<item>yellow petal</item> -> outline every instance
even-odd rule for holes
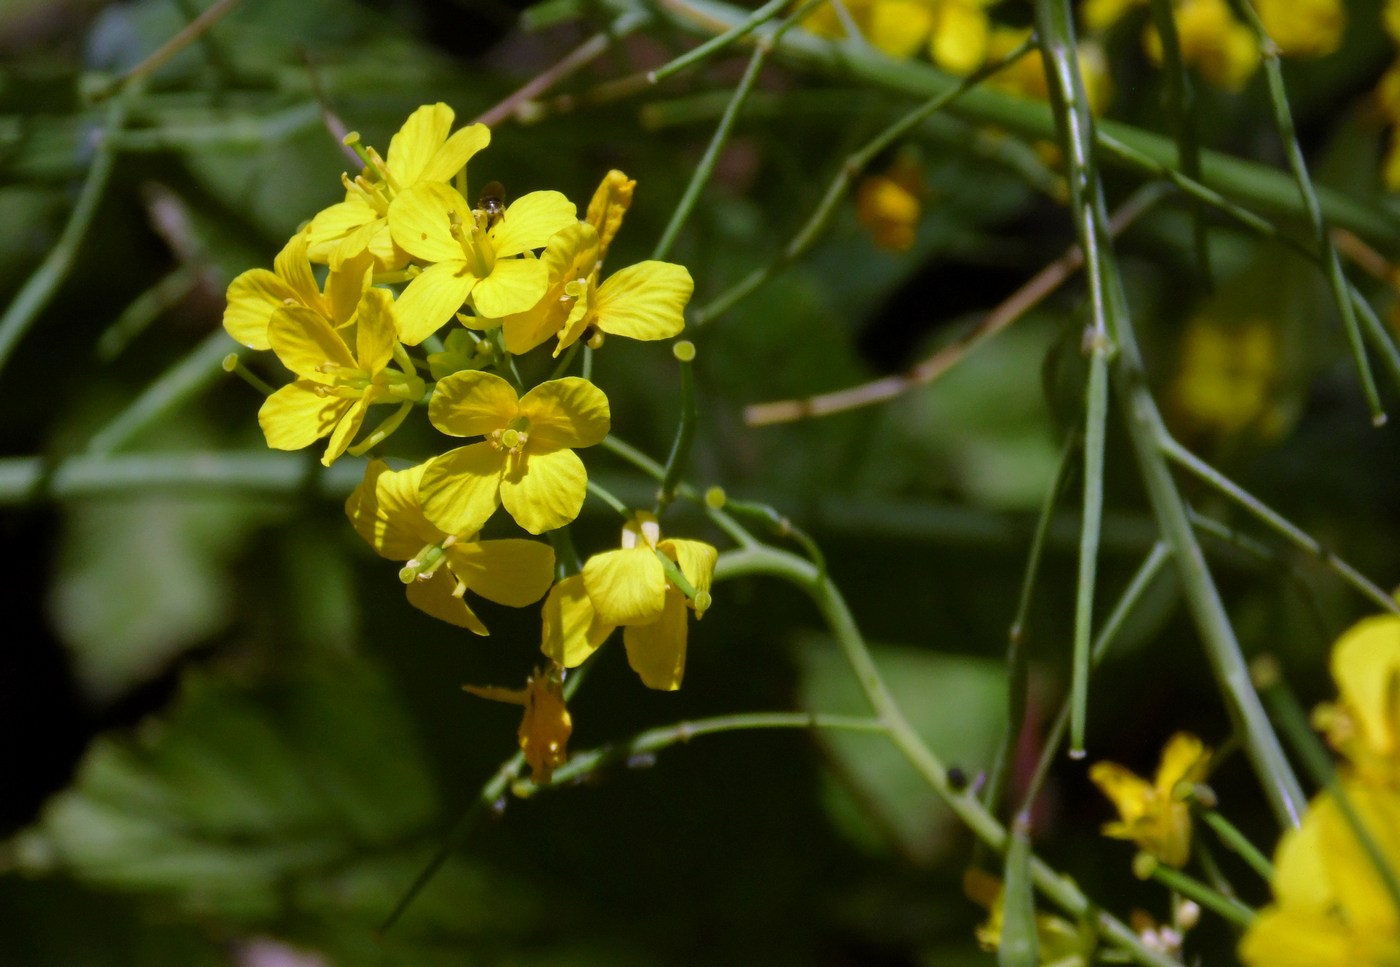
[[[507,351],[519,355],[541,344],[560,330],[568,319],[574,301],[565,296],[564,286],[574,280],[588,275],[599,256],[598,236],[590,224],[577,222],[555,233],[539,261],[545,266],[549,282],[546,292],[536,304],[526,311],[505,315],[501,321]]]
[[[453,233],[454,220],[469,229],[473,219],[470,206],[455,189],[445,184],[428,182],[419,184],[396,195],[390,204],[388,218],[392,240],[411,255],[428,263],[460,261],[465,257],[462,244]]]
[[[1089,777],[1110,800],[1125,821],[1132,822],[1140,818],[1148,811],[1149,805],[1155,795],[1155,789],[1146,780],[1120,765],[1110,762],[1097,762],[1090,768]]]
[[[586,494],[587,476],[582,460],[571,450],[562,449],[547,453],[527,453],[526,458],[510,463],[500,481],[500,500],[515,521],[528,532],[537,535],[562,526],[576,519]]]
[[[709,591],[718,554],[716,547],[703,542],[680,539],[669,539],[659,543],[658,548],[676,561],[682,573],[697,591]]]
[[[312,273],[308,253],[308,238],[306,232],[299,232],[293,235],[274,259],[274,272],[284,280],[294,293],[296,300],[302,304],[323,311],[320,289]]]
[[[383,460],[373,460],[367,465],[365,477],[346,501],[346,513],[357,533],[381,556],[391,560],[408,561],[427,545],[441,542],[447,535],[429,522],[422,514],[418,499],[418,485],[425,467],[421,464],[404,471],[391,471]]]
[[[360,369],[372,375],[383,369],[391,361],[397,334],[397,324],[392,293],[384,289],[372,288],[365,292],[358,314],[358,324],[356,328],[356,357]]]
[[[324,263],[330,261],[331,252],[338,248],[344,239],[378,220],[379,214],[358,196],[350,196],[346,201],[329,206],[314,216],[307,230],[308,252],[310,259]]]
[[[327,378],[321,367],[326,365],[354,369],[358,367],[343,339],[322,316],[310,309],[300,306],[286,306],[273,313],[268,328],[269,341],[281,362],[298,376],[318,382],[326,382]]]
[[[868,41],[878,49],[897,59],[907,59],[916,51],[932,29],[934,21],[934,11],[928,0],[883,0],[872,8],[867,37]]]
[[[439,431],[451,436],[463,437],[485,435],[506,427],[520,412],[519,400],[513,387],[504,379],[494,374],[478,370],[466,370],[451,374],[437,382],[429,407],[430,421]]]
[[[223,318],[224,329],[238,342],[256,350],[269,350],[268,327],[271,315],[289,300],[295,300],[296,295],[283,279],[265,269],[257,268],[246,271],[235,278],[228,288],[226,309]]]
[[[466,165],[470,158],[487,146],[490,141],[490,132],[485,124],[475,123],[462,128],[452,134],[442,146],[437,150],[419,175],[420,179],[430,181],[447,181]]]
[[[1171,737],[1164,748],[1155,778],[1155,787],[1164,798],[1173,798],[1173,792],[1179,782],[1195,783],[1204,780],[1209,764],[1209,751],[1198,737],[1187,732],[1178,732]]]
[[[597,261],[601,261],[621,226],[625,214],[631,204],[636,182],[617,169],[612,169],[604,176],[588,205],[585,221],[595,229],[598,239]]]
[[[667,582],[662,564],[650,546],[639,546],[600,553],[589,558],[582,571],[585,586],[596,610],[605,621],[619,625],[650,623],[658,619],[666,603]]]
[[[658,261],[645,261],[623,268],[611,276],[598,288],[593,304],[596,325],[606,333],[642,340],[655,340],[669,338],[680,333],[684,327],[684,309],[693,291],[693,282],[687,269],[682,266]]]
[[[602,441],[610,430],[610,408],[606,395],[593,383],[578,377],[567,377],[540,384],[529,391],[520,399],[520,413],[530,421],[528,446],[531,454],[565,447],[571,448],[592,446]]]
[[[630,665],[647,687],[659,690],[674,690],[680,687],[684,672],[687,638],[687,610],[684,603],[684,596],[672,589],[667,594],[664,608],[659,618],[650,624],[627,626],[624,631],[624,643]]]
[[[400,129],[391,138],[386,161],[390,172],[399,186],[408,187],[419,180],[430,160],[447,139],[455,115],[453,109],[443,102],[421,106],[411,114]],[[455,170],[447,173],[443,180],[455,174]]]
[[[326,450],[321,459],[323,466],[329,466],[344,453],[353,441],[363,423],[368,409],[373,399],[367,395],[349,401],[331,434]]]
[[[331,269],[326,282],[325,307],[332,325],[339,328],[352,322],[358,309],[360,300],[371,284],[374,259],[370,253],[366,252],[342,262],[338,269]]]
[[[1328,879],[1347,920],[1358,933],[1389,938],[1392,954],[1400,956],[1400,910],[1386,888],[1375,865],[1333,796],[1325,795],[1315,801],[1308,817],[1319,826],[1318,847],[1327,869]],[[1400,873],[1400,791],[1352,782],[1344,786],[1347,797],[1362,827],[1373,841],[1380,858],[1391,871]]]
[[[513,256],[532,249],[544,248],[555,233],[576,222],[576,206],[560,192],[551,190],[527,193],[508,206],[503,216],[488,232],[498,257]]]
[[[482,636],[490,634],[485,626],[461,597],[453,594],[457,582],[446,568],[439,568],[429,579],[415,581],[407,587],[407,598],[413,606],[434,617]]]
[[[1086,30],[1093,32],[1102,31],[1113,25],[1130,9],[1144,4],[1146,0],[1085,0],[1080,9]]]
[[[444,532],[457,535],[476,534],[494,512],[499,503],[500,477],[505,461],[504,453],[483,442],[449,451],[429,461],[423,473],[419,488],[419,495],[425,517]]]
[[[940,16],[930,41],[930,54],[935,63],[956,75],[966,76],[982,66],[987,57],[990,24],[986,14],[977,4],[950,0],[945,0],[940,9]]]
[[[410,346],[417,345],[448,322],[471,294],[477,280],[469,271],[464,261],[434,264],[411,280],[397,300],[396,314],[398,319],[400,342]]]
[[[606,623],[598,616],[585,589],[581,575],[575,575],[558,582],[550,592],[543,607],[543,627],[542,652],[548,657],[566,668],[577,667],[595,652],[616,627]]]
[[[1382,757],[1400,756],[1400,615],[1382,615],[1364,619],[1342,635],[1332,651],[1331,668],[1345,706],[1359,721],[1363,740],[1367,748]]]
[[[478,280],[471,292],[472,303],[479,316],[495,319],[528,310],[536,305],[548,287],[548,272],[540,260],[532,258],[522,259],[509,258],[497,260],[489,274]]]
[[[539,600],[552,585],[554,574],[554,552],[550,546],[542,542],[519,539],[456,542],[447,549],[446,557],[453,572],[472,592],[497,603],[513,607],[523,607]]]
[[[1357,967],[1348,949],[1350,938],[1349,933],[1337,918],[1316,913],[1308,914],[1271,906],[1260,913],[1240,942],[1239,955],[1241,962],[1250,967]]]
[[[299,450],[330,434],[350,404],[349,400],[320,396],[314,391],[317,384],[300,380],[281,388],[267,398],[259,409],[258,418],[269,447],[284,450]]]

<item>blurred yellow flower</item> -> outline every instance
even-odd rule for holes
[[[1182,340],[1177,373],[1170,389],[1170,413],[1186,433],[1232,437],[1250,430],[1268,438],[1283,430],[1282,419],[1274,403],[1280,372],[1278,334],[1274,326],[1262,319],[1252,319],[1227,327],[1201,316],[1190,321]]]
[[[1096,762],[1090,769],[1089,777],[1113,803],[1120,814],[1120,820],[1103,826],[1103,835],[1135,842],[1140,848],[1170,866],[1181,868],[1189,857],[1191,822],[1189,805],[1181,795],[1182,787],[1203,781],[1209,769],[1210,752],[1196,736],[1181,731],[1172,736],[1164,749],[1154,780],[1150,783],[1120,765],[1109,762]]]
[[[463,686],[469,693],[492,700],[524,706],[525,711],[518,731],[518,742],[535,782],[543,784],[550,781],[553,771],[567,760],[567,745],[572,732],[572,721],[564,700],[561,683],[554,673],[537,670],[530,677],[525,688],[514,690],[491,686]]]
[[[1320,707],[1315,718],[1335,748],[1348,759],[1357,781],[1400,793],[1400,615],[1388,614],[1363,619],[1338,638],[1331,655],[1331,672],[1340,692],[1337,703]]]
[[[953,74],[964,76],[978,69],[986,60],[991,23],[984,9],[996,0],[845,0],[843,5],[852,25],[869,44],[897,59],[908,59],[924,46],[935,64]],[[802,22],[806,28],[823,36],[843,38],[849,33],[841,15],[831,4],[821,4]]]
[[[1342,0],[1251,0],[1267,32],[1285,56],[1319,57],[1332,53],[1339,47],[1346,24],[1346,10]]]
[[[1044,967],[1089,967],[1094,961],[1097,938],[1091,924],[1079,926],[1063,918],[1048,914],[1037,914],[1035,919],[1037,940],[1038,963]],[[997,951],[1000,947],[1004,924],[1004,886],[998,878],[977,868],[969,868],[964,875],[963,885],[966,895],[988,911],[988,919],[976,928],[975,936],[982,951]]]
[[[1258,43],[1250,28],[1235,18],[1225,0],[1180,0],[1176,7],[1176,23],[1180,48],[1184,62],[1198,71],[1212,85],[1231,91],[1237,91],[1243,87],[1261,63]],[[1149,25],[1144,38],[1144,44],[1150,57],[1160,65],[1163,59],[1162,41],[1155,28]]]
[[[484,636],[490,633],[464,599],[468,590],[497,603],[521,608],[541,599],[553,581],[554,557],[552,548],[541,542],[518,539],[476,541],[473,535],[450,535],[428,521],[421,509],[419,487],[425,466],[421,465],[402,471],[391,471],[382,460],[369,463],[365,477],[346,500],[345,511],[356,531],[381,557],[406,563],[399,576],[407,585],[407,598],[414,607],[442,620]]]
[[[448,534],[476,533],[501,503],[521,527],[535,535],[562,526],[576,518],[585,497],[588,474],[573,449],[595,445],[607,435],[611,424],[608,398],[591,382],[574,376],[539,384],[521,398],[507,381],[491,373],[471,370],[453,373],[438,382],[428,409],[431,422],[443,433],[457,437],[484,436],[485,441],[453,449],[429,461],[421,482],[424,514]]]
[[[922,213],[922,200],[927,191],[922,178],[922,170],[915,157],[902,153],[885,173],[867,175],[858,186],[856,198],[856,215],[859,222],[870,234],[878,247],[897,252],[908,251],[916,241],[916,229]]]
[[[1394,967],[1400,963],[1400,908],[1384,883],[1375,862],[1358,840],[1356,833],[1331,793],[1324,793],[1313,801],[1299,828],[1286,832],[1276,854],[1272,888],[1275,902],[1258,915],[1241,941],[1238,954],[1243,962],[1254,967]],[[1400,876],[1400,792],[1349,782],[1343,786],[1346,797],[1390,872]]]
[[[987,83],[991,86],[1022,97],[1045,101],[1049,96],[1042,58],[1039,50],[1032,50],[1014,63],[1005,67],[990,77]],[[1079,42],[1076,52],[1079,66],[1091,112],[1098,116],[1107,107],[1112,91],[1106,60],[1101,47],[1093,40]],[[996,27],[991,36],[989,47],[989,61],[999,61],[1005,59],[1030,36],[1030,29]]]

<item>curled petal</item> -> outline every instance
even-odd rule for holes
[[[485,636],[489,634],[485,626],[465,602],[463,596],[453,594],[457,581],[446,568],[440,568],[429,579],[415,581],[407,587],[407,598],[413,606],[436,618],[472,631],[478,635]]]
[[[299,376],[317,382],[327,382],[328,378],[320,368],[326,365],[355,370],[358,366],[340,334],[317,312],[302,306],[284,306],[273,314],[268,327],[268,336],[273,350],[284,365]]]
[[[676,561],[683,575],[697,591],[709,591],[718,555],[717,548],[703,542],[680,539],[669,539],[659,543],[658,548]]]
[[[360,369],[372,375],[383,369],[391,360],[398,333],[398,327],[392,294],[385,289],[371,288],[365,292],[358,313],[358,324],[356,328],[356,357]]]
[[[403,471],[391,471],[383,460],[373,460],[367,465],[365,477],[348,498],[345,507],[347,515],[356,531],[380,556],[392,560],[407,561],[426,545],[441,542],[447,535],[432,525],[422,514],[418,499],[418,487],[424,468],[422,464]]]
[[[373,208],[357,195],[350,195],[346,201],[329,206],[314,216],[307,230],[308,254],[312,260],[322,263],[330,262],[332,253],[337,251],[346,239],[359,233],[380,220],[380,216]],[[357,251],[363,251],[369,237],[366,233]]]
[[[453,231],[453,222],[470,227],[473,218],[469,204],[456,190],[445,184],[428,182],[419,184],[396,195],[389,207],[389,225],[393,241],[410,255],[429,263],[463,260],[464,256],[463,246]]]
[[[453,133],[433,155],[418,177],[424,181],[446,181],[454,177],[474,155],[486,147],[490,141],[490,130],[485,124],[475,123],[464,127]]]
[[[625,214],[631,203],[636,183],[619,170],[613,169],[607,173],[595,191],[587,209],[586,220],[596,231],[599,240],[597,257],[599,261],[603,259],[609,246],[619,230]]]
[[[362,425],[369,407],[373,401],[371,397],[366,395],[347,402],[349,403],[333,430],[321,463],[325,466],[329,466],[346,451],[357,434]]]

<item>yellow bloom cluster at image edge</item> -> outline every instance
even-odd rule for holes
[[[1376,862],[1383,863],[1394,881],[1400,874],[1400,614],[1367,618],[1345,633],[1333,648],[1331,667],[1340,694],[1337,703],[1319,708],[1316,720],[1345,759],[1340,789],[1376,848],[1374,857],[1364,847],[1334,793],[1324,792],[1313,800],[1299,827],[1284,834],[1275,858],[1274,903],[1260,913],[1240,943],[1241,960],[1256,967],[1395,967],[1400,964],[1400,902],[1387,887]]]
[[[1191,786],[1204,780],[1209,770],[1211,752],[1196,736],[1183,732],[1172,736],[1165,747],[1153,781],[1149,782],[1122,766],[1111,762],[1098,762],[1091,767],[1089,777],[1113,803],[1120,814],[1120,820],[1106,824],[1102,832],[1109,837],[1131,841],[1163,863],[1176,868],[1184,866],[1190,854],[1191,826],[1190,806],[1185,797]]]

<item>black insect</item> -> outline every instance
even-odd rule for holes
[[[485,214],[487,229],[505,217],[505,190],[503,184],[498,181],[491,181],[483,187],[477,203],[477,209]]]

